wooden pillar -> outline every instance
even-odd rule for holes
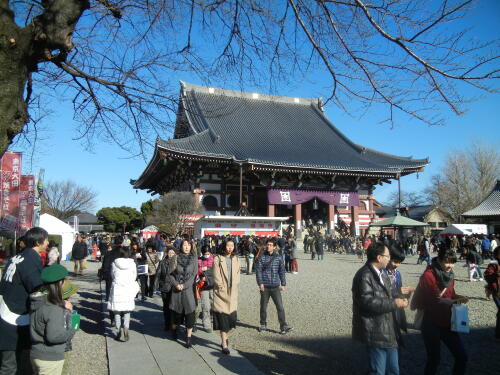
[[[354,235],[359,235],[359,207],[357,206],[352,206],[351,209],[351,233],[356,234]]]
[[[329,232],[330,234],[334,234],[335,230],[335,206],[331,204],[329,204],[328,207],[328,226]]]
[[[268,205],[268,217],[274,217],[275,215],[275,205],[269,204]]]
[[[294,206],[295,226],[295,235],[297,238],[301,237],[302,229],[302,206],[301,204],[297,204],[295,205]]]

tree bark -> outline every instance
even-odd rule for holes
[[[18,27],[13,20],[13,14],[8,7],[8,0],[0,0],[0,114],[0,156],[4,153],[15,136],[20,133],[27,122],[29,118],[27,110],[27,106],[24,97],[24,90],[29,77],[29,70],[26,63],[29,58],[30,42],[30,38],[25,29]]]
[[[28,85],[30,74],[37,71],[38,64],[50,62],[59,63],[64,61],[69,51],[73,48],[72,35],[78,21],[85,10],[89,8],[88,0],[55,0],[42,2],[44,8],[42,14],[37,17],[29,24],[24,27],[18,26],[14,20],[14,12],[10,9],[8,0],[0,0],[0,141],[0,157],[7,150],[15,136],[21,132],[29,120],[28,106],[32,88]]]

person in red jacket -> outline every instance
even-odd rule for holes
[[[439,251],[438,257],[432,259],[431,263],[426,269],[421,277],[411,304],[411,309],[424,309],[424,314],[421,331],[427,353],[427,360],[424,373],[426,375],[436,374],[440,361],[440,346],[441,341],[448,347],[455,360],[453,371],[453,375],[465,374],[467,359],[467,354],[458,332],[451,331],[451,306],[459,300],[464,303],[468,301],[467,298],[457,295],[454,289],[454,277],[453,268],[457,260],[455,253],[449,249],[444,248]]]
[[[484,277],[488,284],[487,287],[490,292],[495,303],[497,307],[497,314],[495,335],[496,339],[500,339],[500,264],[500,246],[497,246],[494,250],[494,259],[488,266],[484,273]]]

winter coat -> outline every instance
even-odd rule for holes
[[[213,303],[213,311],[227,314],[231,314],[232,312],[237,311],[238,297],[238,286],[240,282],[240,264],[238,256],[232,256],[231,270],[232,274],[231,285],[229,289],[229,276],[227,271],[226,258],[225,256],[218,256],[214,258],[213,267],[214,284]]]
[[[494,295],[496,295],[500,296],[499,291],[500,293],[500,267],[497,260],[493,260],[488,266],[484,273],[484,277],[488,284],[488,288],[492,291]]]
[[[42,284],[40,275],[42,270],[42,265],[39,254],[33,248],[25,248],[23,251],[10,258],[3,272],[0,284],[0,351],[15,351],[16,348],[29,349],[29,322],[30,294],[38,287]],[[7,311],[21,316],[13,320],[9,320]]]
[[[379,348],[397,348],[400,337],[400,333],[394,313],[397,307],[392,297],[390,286],[390,282],[386,274],[382,276],[385,280],[386,285],[382,284],[378,275],[373,267],[367,262],[354,276],[352,288],[353,305],[352,336],[354,340],[360,341],[372,347]]]
[[[111,281],[112,277],[111,273],[112,265],[117,258],[119,258],[120,254],[120,247],[116,247],[112,249],[114,250],[104,252],[103,254],[102,267],[102,275],[103,279]]]
[[[455,292],[454,287],[454,280],[451,280],[448,286],[442,295],[443,290],[439,286],[435,273],[430,265],[429,265],[420,278],[419,283],[413,296],[411,303],[411,309],[424,309],[424,318],[436,326],[444,328],[449,328],[451,324],[451,306],[440,302],[439,301],[438,297],[454,299],[458,298],[458,296]]]
[[[172,284],[172,296],[169,305],[169,309],[178,313],[183,313],[187,314],[191,313],[195,310],[196,306],[194,292],[194,281],[198,271],[197,258],[191,254],[189,256],[189,261],[185,269],[180,265],[178,259],[181,255],[175,255],[169,263],[169,270],[168,270],[171,286]],[[184,289],[180,291],[175,287],[180,284],[184,284]]]
[[[166,255],[159,264],[158,267],[158,271],[156,275],[156,276],[161,293],[167,293],[171,291],[172,287],[171,281],[170,280],[170,276],[168,272],[169,266],[169,264],[172,260],[172,258],[168,258]]]
[[[139,291],[139,286],[136,280],[137,276],[137,271],[136,264],[132,258],[118,258],[113,262],[111,270],[112,283],[108,305],[108,310],[116,312],[122,312],[133,311],[135,307],[135,297]]]
[[[72,250],[72,259],[75,260],[81,260],[86,258],[88,254],[87,245],[85,242],[80,242],[76,241],[73,245]]]
[[[272,287],[286,286],[285,268],[283,259],[275,250],[271,256],[268,251],[264,251],[255,262],[255,267],[257,284],[259,285],[263,284],[265,287],[274,288]]]
[[[71,328],[71,312],[63,307],[55,305],[47,301],[47,297],[41,293],[35,293],[31,298],[30,328],[31,340],[32,344],[30,356],[33,358],[48,361],[57,361],[64,360],[64,355],[66,344],[74,335],[76,331]]]
[[[145,251],[141,253],[142,260],[145,262],[143,263],[148,265],[148,275],[152,276],[156,274],[159,264],[160,259],[159,258],[158,254],[159,253],[155,252],[148,253]]]

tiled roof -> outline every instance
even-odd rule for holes
[[[496,185],[488,196],[476,207],[462,214],[462,216],[500,216],[500,180],[497,180]]]
[[[187,116],[191,135],[187,137],[156,142],[159,149],[196,156],[223,159],[274,167],[324,169],[342,171],[384,173],[392,174],[401,173],[410,173],[428,164],[428,159],[415,159],[387,154],[355,144],[343,135],[325,116],[320,107],[320,99],[281,97],[217,89],[182,83],[182,98],[183,108]]]

